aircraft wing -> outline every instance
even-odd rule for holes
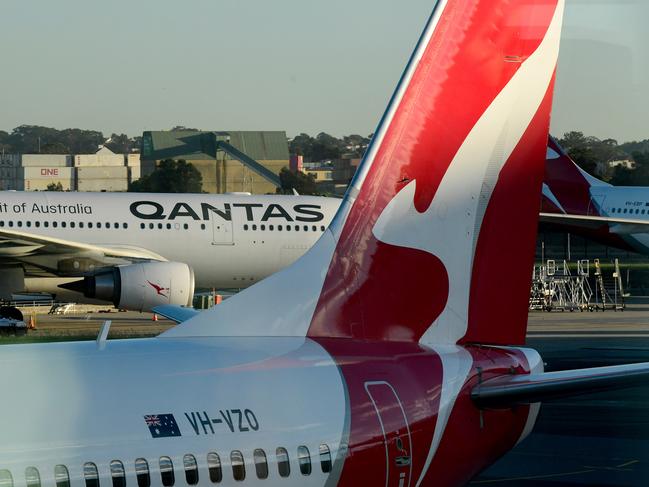
[[[176,323],[180,323],[189,319],[200,313],[200,311],[188,307],[175,305],[159,305],[152,309],[153,312],[162,316]]]
[[[604,225],[608,225],[610,233],[623,234],[643,233],[649,231],[649,221],[645,220],[628,218],[576,215],[555,213],[540,213],[540,222],[564,225],[576,226],[594,229],[600,228]]]
[[[478,406],[486,408],[508,408],[517,404],[528,404],[563,397],[615,389],[619,389],[649,383],[649,362],[643,363],[570,370],[544,373],[514,375],[487,380],[473,389],[471,395],[472,399]]]
[[[38,270],[40,275],[68,276],[79,276],[93,271],[98,268],[144,261],[165,261],[166,259],[159,255],[142,248],[123,246],[105,246],[82,243],[70,240],[37,235],[29,232],[2,228],[0,232],[0,264],[15,263],[24,264]]]

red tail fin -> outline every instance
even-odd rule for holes
[[[545,170],[544,183],[542,202],[542,211],[565,213],[579,215],[587,215],[597,211],[591,203],[590,187],[594,184],[605,185],[607,184],[589,175],[580,168],[576,164],[553,137],[549,137]]]
[[[502,344],[522,343],[525,334],[527,305],[538,212],[538,203],[546,151],[554,74],[558,53],[564,0],[439,0],[365,158],[331,226],[310,252],[290,267],[229,300],[208,314],[203,314],[168,332],[166,336],[227,335],[296,335],[316,337],[348,337],[372,340],[417,340],[427,344],[453,344],[462,341]],[[499,298],[507,295],[510,312],[502,315]]]
[[[308,335],[454,343],[461,340],[491,343],[519,343],[524,340],[528,291],[536,229],[538,204],[548,132],[554,70],[556,66],[563,6],[555,0],[526,1],[450,2],[438,8],[389,111],[348,197],[351,208],[348,215],[338,215],[335,224],[340,236]],[[496,294],[513,299],[515,312],[505,318],[495,309]],[[500,277],[506,261],[508,270],[505,278]]]

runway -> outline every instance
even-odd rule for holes
[[[539,487],[544,486],[649,486],[649,384],[645,387],[558,400],[543,404],[537,423],[530,437],[477,478],[469,485]],[[546,370],[557,370],[649,361],[649,306],[641,304],[631,306],[625,312],[573,313],[531,313],[528,345],[540,352],[547,364]]]

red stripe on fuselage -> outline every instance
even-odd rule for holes
[[[432,323],[443,309],[448,296],[446,271],[436,257],[414,250],[379,244],[371,233],[380,213],[409,180],[416,180],[415,207],[422,212],[427,209],[454,156],[472,128],[521,66],[520,62],[505,62],[505,58],[523,61],[537,49],[554,14],[556,1],[550,0],[540,5],[521,5],[507,1],[481,2],[475,0],[450,3],[446,8],[394,116],[345,224],[335,250],[307,336],[362,337],[408,339],[417,340],[426,328],[422,323]],[[389,287],[406,290],[412,298],[386,299]],[[535,9],[534,23],[515,21],[516,16],[531,8]],[[403,263],[383,270],[386,262],[400,259]],[[391,330],[395,324],[400,330]]]

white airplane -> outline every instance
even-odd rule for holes
[[[563,0],[478,0],[470,3],[450,0],[438,2],[361,166],[330,227],[299,261],[209,310],[199,313],[154,339],[105,341],[105,327],[97,342],[0,346],[0,487],[152,487],[232,485],[277,486],[460,486],[531,432],[541,399],[629,385],[649,379],[649,363],[545,373],[540,355],[524,346],[529,288],[534,253],[537,218],[563,12]],[[511,232],[513,203],[516,207],[516,232]],[[500,267],[505,256],[511,264],[505,274]],[[510,297],[507,309],[501,308],[501,295]]]
[[[123,309],[146,310],[161,304],[191,305],[194,288],[245,288],[295,261],[321,236],[340,204],[340,200],[322,197],[185,194],[18,192],[0,192],[0,265],[3,278],[0,284],[0,298],[8,299],[15,292],[46,292],[76,302],[108,301]]]
[[[649,188],[614,186],[599,180],[580,169],[554,138],[550,138],[548,150],[542,200],[541,222],[549,223],[570,232],[588,237],[607,245],[644,254],[649,255]]]

